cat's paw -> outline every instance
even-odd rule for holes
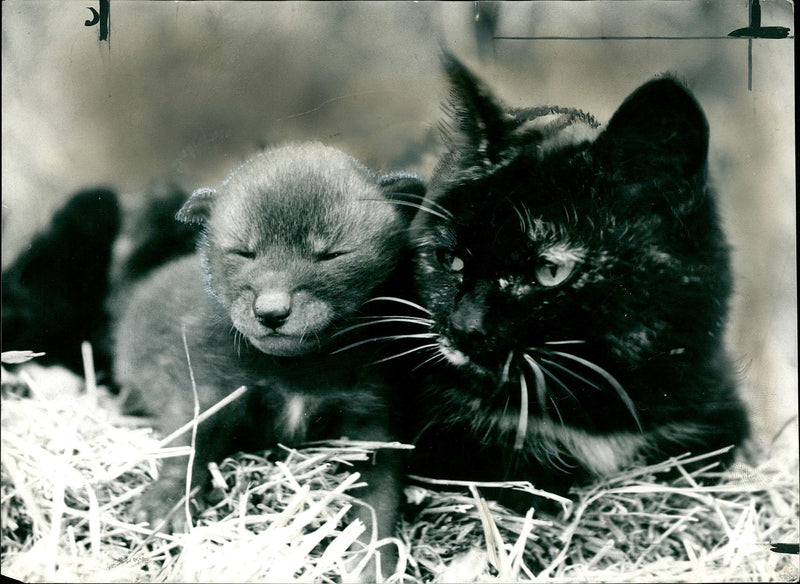
[[[184,507],[181,503],[184,498],[185,491],[181,483],[165,480],[158,480],[146,489],[132,507],[132,516],[135,523],[147,522],[151,530],[166,533],[180,533],[187,531],[187,519]]]

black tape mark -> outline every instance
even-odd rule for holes
[[[800,544],[796,543],[770,543],[770,551],[777,553],[790,554],[796,554],[800,553]]]
[[[87,7],[92,13],[92,19],[84,21],[84,25],[88,27],[98,25],[99,23],[99,41],[108,41],[110,34],[110,0],[99,0],[99,12],[92,7]]]

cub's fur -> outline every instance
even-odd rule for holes
[[[414,472],[472,479],[519,479],[549,488],[565,487],[578,478],[609,474],[635,462],[654,461],[690,451],[696,454],[740,443],[747,434],[747,422],[722,341],[731,286],[728,250],[705,173],[709,131],[701,106],[679,82],[667,77],[646,83],[625,100],[604,129],[590,114],[562,107],[507,110],[477,78],[455,59],[447,58],[447,70],[453,86],[448,150],[430,181],[428,196],[411,229],[416,253],[416,279],[421,303],[430,315],[428,323],[439,362],[426,368],[425,389],[415,407],[421,418],[412,463]]]
[[[262,152],[232,172],[219,191],[200,189],[191,196],[177,215],[181,220],[203,224],[198,253],[163,266],[137,288],[116,330],[115,374],[127,396],[128,411],[153,416],[158,429],[167,434],[193,418],[192,373],[196,384],[201,412],[244,384],[250,392],[199,426],[192,474],[195,485],[205,480],[207,464],[237,450],[252,450],[322,438],[388,440],[394,436],[389,422],[390,392],[378,369],[363,366],[374,359],[369,343],[335,355],[329,354],[335,333],[351,324],[363,306],[390,278],[405,254],[408,220],[398,205],[389,204],[400,192],[418,194],[423,184],[410,173],[378,176],[342,152],[315,143],[284,146]],[[370,486],[363,498],[377,509],[380,536],[390,534],[398,498],[395,460],[386,452],[380,452],[375,466],[362,469]],[[139,500],[137,513],[155,525],[183,495],[187,459],[165,459],[159,478]],[[191,362],[191,373],[182,341],[184,333]],[[171,520],[173,529],[179,527],[180,518]]]

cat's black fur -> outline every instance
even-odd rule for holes
[[[425,204],[412,225],[412,243],[416,248],[416,280],[421,304],[430,312],[431,362],[424,366],[425,386],[412,410],[419,420],[410,470],[419,474],[478,480],[518,479],[551,489],[565,488],[577,479],[604,475],[634,463],[660,460],[686,452],[699,453],[741,443],[747,432],[747,419],[722,341],[731,286],[728,246],[720,226],[706,171],[709,131],[704,114],[692,95],[676,80],[666,77],[647,82],[627,98],[604,129],[588,113],[557,107],[507,110],[466,67],[448,56],[445,67],[452,83],[447,152],[432,176]]]

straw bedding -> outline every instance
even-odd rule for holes
[[[374,541],[364,549],[350,549],[365,526],[347,520],[347,509],[360,503],[348,494],[360,478],[348,470],[353,462],[370,456],[375,447],[406,447],[346,442],[315,443],[298,450],[280,447],[268,452],[233,456],[212,469],[215,487],[212,495],[183,505],[175,512],[193,514],[192,531],[176,535],[153,534],[146,526],[131,523],[130,504],[156,476],[160,457],[190,454],[158,439],[142,420],[120,416],[115,397],[96,385],[89,363],[85,382],[57,368],[29,367],[13,373],[3,370],[2,429],[2,575],[25,581],[333,582],[352,581],[371,555],[395,547],[399,556],[398,573],[383,576],[408,582],[723,581],[798,581],[798,557],[787,544],[798,543],[798,469],[794,455],[764,456],[755,465],[740,462],[721,475],[713,453],[689,456],[650,467],[630,470],[596,484],[574,489],[567,500],[531,489],[532,510],[520,517],[484,497],[481,484],[437,484],[420,477],[410,479],[396,540]],[[550,516],[536,511],[537,500],[554,499],[562,511]],[[27,360],[31,355],[3,353],[4,363]],[[688,473],[682,465],[702,460],[701,469]],[[665,471],[677,468],[676,478],[663,480]]]

